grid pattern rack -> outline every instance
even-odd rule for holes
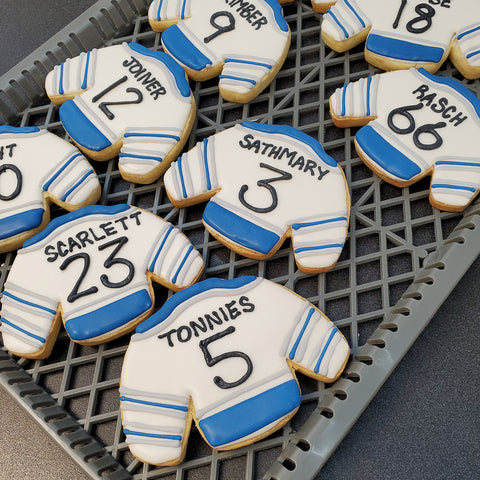
[[[206,266],[205,277],[231,278],[243,275],[259,275],[286,286],[314,303],[333,320],[351,344],[352,358],[340,380],[328,387],[299,374],[303,403],[292,421],[275,434],[251,446],[228,452],[216,452],[209,448],[193,427],[185,460],[180,466],[159,468],[142,464],[129,453],[121,427],[118,388],[121,366],[130,336],[93,348],[72,344],[63,330],[49,359],[36,361],[12,357],[0,349],[0,381],[92,478],[127,479],[229,479],[313,479],[480,251],[480,206],[474,204],[462,215],[433,210],[428,200],[429,178],[402,190],[380,181],[358,158],[353,147],[354,129],[338,129],[333,125],[328,110],[328,96],[342,84],[376,73],[363,59],[362,46],[340,55],[327,48],[320,40],[320,15],[313,12],[309,1],[298,1],[284,7],[284,15],[292,31],[292,45],[284,66],[269,88],[248,105],[229,104],[218,95],[217,80],[191,84],[198,107],[197,118],[186,149],[202,139],[245,119],[293,126],[318,139],[343,168],[351,191],[352,204],[349,234],[342,256],[332,271],[317,276],[297,271],[289,241],[269,260],[259,262],[236,255],[211,237],[201,224],[203,205],[178,210],[168,202],[162,179],[151,185],[129,184],[120,177],[117,160],[93,164],[102,182],[102,204],[131,203],[161,216],[178,226],[202,253]],[[133,40],[155,50],[161,49],[160,35],[152,33],[146,17],[148,0],[101,0],[80,18],[54,37],[40,56],[38,50],[0,80],[0,117],[11,124],[40,126],[66,138],[56,107],[46,101],[41,87],[45,73],[57,63],[86,49]],[[439,74],[456,77],[480,96],[480,81],[466,82],[448,63]],[[16,253],[1,254],[0,285],[4,283]],[[157,309],[171,293],[161,287],[155,287]],[[56,209],[53,216],[63,213]]]

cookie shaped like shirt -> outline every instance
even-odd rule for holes
[[[96,202],[100,196],[100,185],[94,170],[80,152],[71,144],[46,130],[41,130],[36,127],[22,127],[0,126],[0,253],[21,247],[23,242],[44,228],[50,220],[49,204],[52,202],[70,211]]]
[[[203,222],[211,234],[234,251],[254,259],[265,259],[274,254],[288,235],[292,237],[295,259],[299,268],[307,272],[320,272],[333,267],[341,253],[347,232],[350,202],[348,190],[342,170],[330,156],[326,154],[320,144],[307,134],[288,126],[259,124],[252,122],[244,122],[206,139],[173,163],[164,178],[167,193],[173,204],[179,206],[186,206],[204,201],[211,198],[204,211]]]
[[[335,0],[324,1],[322,0],[311,0],[311,3],[313,8],[316,12],[325,13],[335,2]],[[281,5],[291,3],[295,0],[278,0]]]
[[[153,51],[136,43],[124,43],[84,53],[57,66],[47,75],[45,87],[48,95],[54,103],[61,104],[60,117],[66,130],[81,150],[95,160],[108,160],[119,154],[119,170],[126,180],[141,183],[151,183],[163,173],[172,159],[177,157],[187,139],[194,121],[195,105],[184,70],[165,53]]]
[[[17,355],[32,358],[44,358],[49,355],[59,329],[61,317],[71,339],[82,344],[94,345],[117,337],[131,330],[142,320],[149,316],[153,309],[152,280],[175,290],[188,286],[198,278],[203,269],[203,262],[198,252],[178,229],[156,215],[128,205],[96,206],[87,207],[53,220],[45,230],[25,243],[15,259],[3,291],[1,327],[5,347]]]
[[[330,99],[332,117],[337,126],[366,125],[357,132],[355,139],[357,152],[364,162],[384,180],[398,186],[408,186],[428,174],[433,174],[430,189],[430,201],[437,208],[452,211],[461,211],[474,199],[480,187],[480,153],[475,139],[480,135],[480,100],[462,84],[450,78],[435,76],[422,69],[381,74],[348,84],[334,93]]]
[[[255,0],[247,2],[238,0],[154,0],[149,9],[149,21],[155,31],[165,31],[160,38],[166,52],[173,56],[186,70],[190,78],[199,81],[207,80],[219,75],[219,89],[223,98],[230,101],[246,103],[252,100],[271,82],[282,66],[287,54],[290,43],[290,30],[283,16],[281,7],[277,0]]]
[[[179,463],[185,454],[192,416],[206,441],[214,448],[226,450],[249,444],[268,435],[282,426],[292,417],[300,404],[300,391],[294,373],[294,369],[323,382],[333,382],[341,373],[348,359],[350,349],[345,339],[332,322],[309,302],[286,288],[261,278],[246,276],[231,280],[207,279],[175,295],[154,315],[138,326],[126,353],[121,375],[120,406],[126,441],[133,455],[145,462],[158,465],[173,465]]]
[[[423,67],[433,73],[437,70],[449,55],[457,69],[467,78],[476,78],[480,76],[480,2],[472,0],[338,0],[322,19],[322,37],[326,44],[337,51],[344,51],[366,40],[365,57],[369,63],[385,70],[391,70]]]

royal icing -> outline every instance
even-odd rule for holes
[[[295,412],[300,403],[300,391],[290,366],[320,380],[331,382],[341,373],[349,355],[348,344],[335,325],[309,302],[285,288],[262,278],[247,276],[229,280],[212,278],[199,283],[175,295],[156,313],[138,326],[127,350],[122,370],[120,394],[122,420],[127,443],[133,455],[146,462],[154,464],[174,464],[180,462],[185,452],[192,414],[206,441],[215,449],[225,449],[252,442],[278,428]]]
[[[162,34],[161,40],[167,52],[190,71],[197,72],[212,70],[211,79],[221,69],[219,85],[222,95],[226,92],[244,95],[258,89],[257,96],[272,79],[272,73],[280,68],[290,41],[290,30],[283,17],[281,8],[277,0],[256,0],[252,1],[228,0],[210,0],[206,2],[202,0],[153,0],[149,10],[149,19],[153,29],[160,22],[177,22]]]
[[[328,35],[323,37],[328,45],[332,39],[335,43],[353,41],[358,44],[368,35],[365,46],[366,54],[374,54],[366,57],[371,63],[385,69],[409,68],[420,64],[434,72],[451,52],[450,47],[458,48],[457,55],[450,58],[462,72],[462,62],[473,76],[480,76],[480,1],[471,0],[338,0],[324,16],[322,24],[322,33]]]
[[[0,126],[0,252],[2,243],[13,249],[11,241],[17,236],[21,238],[19,247],[22,241],[34,234],[49,217],[49,200],[69,210],[74,210],[89,203],[93,203],[100,197],[100,185],[94,170],[80,152],[68,142],[45,130],[41,130],[35,127],[22,127]]]
[[[433,203],[448,209],[458,210],[468,205],[476,195],[480,186],[480,162],[476,145],[472,140],[480,133],[480,100],[462,84],[450,78],[435,76],[424,70],[411,70],[385,73],[345,85],[334,93],[330,101],[332,114],[338,118],[353,118],[358,125],[365,125],[366,121],[373,120],[357,132],[355,141],[359,155],[388,181],[397,184],[410,184],[432,171],[431,196]]]
[[[53,220],[46,229],[26,242],[15,258],[3,291],[1,327],[5,347],[22,356],[36,355],[49,342],[55,317],[61,312],[67,332],[74,341],[93,344],[132,329],[153,310],[151,280],[165,284],[176,290],[187,286],[197,279],[203,268],[202,258],[186,237],[174,226],[153,214],[135,207],[122,204],[114,206],[89,206]]]
[[[194,111],[193,97],[183,69],[165,53],[152,51],[136,43],[124,43],[84,53],[57,66],[48,75],[45,84],[48,97],[64,99],[70,97],[60,108],[60,117],[67,132],[80,147],[87,150],[92,158],[103,160],[102,152],[111,147],[111,159],[119,152],[119,167],[122,174],[149,177],[156,172],[161,172],[163,160],[185,135],[185,128],[187,137],[191,126],[187,123]]]
[[[260,124],[252,122],[244,122],[206,139],[176,161],[167,172],[164,178],[168,195],[174,204],[187,204],[198,203],[208,196],[212,197],[203,214],[203,221],[212,234],[236,251],[254,258],[268,258],[279,248],[286,235],[292,236],[295,259],[300,268],[309,271],[320,271],[330,268],[336,263],[343,247],[347,231],[349,210],[349,196],[342,170],[330,156],[326,154],[320,144],[310,136],[289,126]]]

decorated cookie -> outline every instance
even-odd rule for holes
[[[449,56],[456,67],[466,78],[476,78],[480,76],[480,1],[474,0],[338,0],[323,18],[322,29],[322,37],[326,44],[336,51],[345,51],[366,40],[365,51],[366,60],[373,65],[386,70],[407,69],[411,67],[422,67],[434,73]]]
[[[320,272],[330,269],[338,260],[344,244],[348,226],[350,200],[348,190],[343,172],[334,159],[327,155],[319,143],[307,134],[288,126],[244,122],[206,139],[176,161],[165,174],[165,184],[168,195],[174,205],[182,207],[209,200],[203,215],[203,222],[211,234],[234,251],[253,259],[264,259],[274,255],[287,236],[292,238],[295,257],[298,267],[305,272]]]
[[[215,449],[227,450],[247,445],[268,435],[282,426],[294,415],[300,404],[300,391],[295,376],[295,370],[323,382],[333,382],[340,375],[349,357],[349,345],[334,324],[309,302],[286,288],[261,278],[246,276],[231,280],[207,279],[171,297],[159,311],[137,327],[126,353],[121,376],[120,399],[124,433],[132,454],[142,461],[157,465],[176,465],[185,455],[192,417],[206,442]]]
[[[184,67],[190,78],[199,81],[210,79],[219,75],[219,87],[221,96],[228,101],[246,103],[255,98],[274,78],[284,63],[290,43],[290,30],[282,15],[282,10],[277,0],[256,0],[252,1],[228,0],[153,0],[149,10],[149,21],[154,30],[160,32],[166,30],[161,39],[164,49]]]
[[[116,338],[131,330],[153,312],[153,297],[152,280],[175,290],[186,287],[198,279],[203,269],[202,258],[186,237],[169,223],[149,212],[125,204],[113,206],[89,206],[53,220],[43,232],[25,242],[14,261],[3,293],[1,327],[4,345],[14,354],[29,358],[45,358],[50,354],[62,320],[71,339],[81,344],[94,345]]]
[[[101,191],[97,176],[91,166],[78,150],[68,142],[45,130],[41,130],[35,127],[22,127],[0,126],[0,253],[20,248],[23,242],[45,228],[50,219],[49,207],[52,202],[70,211],[94,203],[99,199]]]
[[[475,198],[480,187],[480,159],[477,145],[474,139],[480,134],[480,100],[462,84],[450,78],[435,76],[423,69],[400,71],[381,74],[348,84],[337,90],[330,99],[331,112],[335,125],[343,127],[366,125],[356,133],[355,143],[358,154],[365,163],[384,180],[398,186],[408,186],[426,175],[431,174],[430,201],[437,208],[452,211],[461,211]]]
[[[334,4],[336,0],[322,1],[324,0],[311,0],[311,2],[313,9],[317,12],[324,13]],[[284,5],[283,4],[291,3],[295,0],[278,0],[280,4]]]
[[[195,113],[195,104],[184,70],[165,53],[150,50],[136,43],[124,43],[84,53],[57,66],[48,74],[45,87],[48,95],[54,103],[61,104],[60,117],[67,132],[83,152],[97,161],[107,160],[119,155],[119,170],[126,180],[139,183],[150,183],[157,179],[168,167],[171,160],[177,157],[187,139],[193,124]]]

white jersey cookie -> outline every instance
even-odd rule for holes
[[[129,331],[151,314],[153,308],[151,279],[176,291],[193,283],[203,271],[203,262],[198,252],[178,229],[154,214],[128,205],[104,206],[94,205],[54,219],[45,230],[26,242],[15,258],[3,292],[1,328],[4,344],[13,354],[30,358],[44,358],[49,355],[59,330],[61,317],[69,336],[78,343],[92,345],[113,339]]]
[[[477,144],[472,140],[480,134],[480,100],[462,84],[450,78],[435,76],[423,69],[385,73],[348,84],[336,91],[330,99],[332,117],[336,126],[351,126],[366,125],[356,133],[355,142],[358,154],[366,164],[382,178],[388,182],[398,186],[408,186],[428,174],[432,174],[430,201],[436,207],[444,210],[457,211],[463,210],[476,196],[480,187],[480,160]]]
[[[44,228],[50,220],[49,204],[52,202],[70,211],[96,202],[100,196],[100,185],[96,174],[88,162],[74,146],[46,130],[41,130],[36,127],[22,127],[0,126],[0,253],[19,248],[23,242]]]
[[[277,0],[256,0],[252,1],[228,0],[153,0],[149,10],[149,21],[154,31],[162,31],[169,27],[162,35],[161,40],[166,52],[173,56],[186,70],[189,76],[194,80],[201,81],[220,75],[219,88],[223,98],[230,101],[246,103],[255,98],[273,79],[284,63],[290,43],[290,31]]]
[[[183,459],[193,418],[206,441],[214,448],[226,450],[249,444],[268,435],[282,426],[293,416],[300,404],[300,391],[294,373],[294,369],[323,382],[333,382],[341,373],[349,357],[349,345],[334,324],[309,302],[286,288],[261,278],[246,276],[231,280],[207,279],[171,297],[158,312],[137,327],[126,353],[121,376],[120,396],[122,420],[127,443],[133,455],[145,462],[158,465],[175,465]]]
[[[60,117],[66,130],[81,150],[95,160],[107,160],[119,154],[119,169],[124,179],[134,182],[150,183],[158,178],[178,155],[187,139],[193,124],[195,112],[195,104],[184,70],[165,53],[151,50],[136,43],[124,43],[84,53],[57,66],[47,75],[45,87],[48,95],[54,103],[61,104]]]
[[[337,51],[344,51],[366,40],[365,55],[368,62],[385,70],[391,70],[423,67],[433,73],[437,70],[449,55],[454,64],[466,78],[476,78],[480,76],[480,1],[473,0],[338,0],[323,18],[322,29],[322,37],[327,45]]]
[[[251,122],[244,122],[206,139],[176,161],[165,175],[165,184],[168,195],[174,205],[185,206],[211,199],[204,210],[203,221],[210,233],[237,253],[256,259],[265,259],[274,254],[287,236],[291,236],[297,264],[300,269],[307,272],[318,272],[330,269],[338,260],[344,244],[348,226],[350,199],[343,171],[312,137],[292,127],[280,125],[268,125]]]
[[[334,4],[336,0],[330,0],[326,1],[322,0],[311,0],[311,2],[312,6],[315,11],[320,13],[324,13]],[[278,0],[281,5],[291,3],[295,0]]]

